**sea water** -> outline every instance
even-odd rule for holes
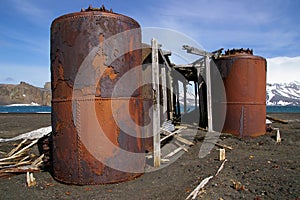
[[[50,113],[51,111],[51,107],[49,106],[0,106],[0,113]],[[267,113],[300,113],[300,106],[267,106]],[[189,108],[189,110],[192,110],[192,108]]]
[[[267,113],[300,113],[300,106],[267,106]]]
[[[0,106],[0,113],[50,113],[51,111],[51,107],[49,106]]]

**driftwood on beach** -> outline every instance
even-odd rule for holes
[[[3,176],[7,175],[7,173],[24,173],[29,172],[40,171],[40,166],[42,165],[43,161],[44,154],[40,156],[37,156],[31,153],[30,154],[30,149],[35,145],[37,144],[38,140],[38,139],[35,140],[30,142],[26,139],[25,139],[18,145],[8,153],[2,158],[0,160],[0,177]]]
[[[12,138],[0,138],[0,143],[2,142],[6,142],[15,141],[23,139],[30,139],[30,140],[42,138],[44,136],[48,134],[52,131],[52,127],[50,126],[46,127],[45,127],[35,130],[31,131],[27,133],[22,134]]]
[[[43,163],[44,154],[38,156],[32,153],[31,151],[34,146],[37,145],[39,139],[51,132],[51,126],[42,128],[26,133],[20,135],[12,138],[4,139],[0,139],[0,142],[8,142],[23,139],[19,144],[8,153],[2,152],[2,156],[0,159],[0,177],[4,177],[12,173],[23,173],[40,171],[40,167]],[[31,177],[32,182],[34,180]]]
[[[272,117],[268,115],[265,117],[270,120],[284,124],[288,124],[288,121],[273,117]]]

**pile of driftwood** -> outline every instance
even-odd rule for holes
[[[8,153],[6,153],[2,152],[3,156],[0,159],[0,177],[3,177],[18,173],[30,173],[38,171],[40,171],[40,166],[42,165],[43,161],[44,154],[38,156],[32,153],[31,152],[32,147],[37,144],[38,140],[38,139],[33,140],[33,141],[26,139],[25,139],[20,143]],[[27,176],[33,176],[29,174],[28,174]]]

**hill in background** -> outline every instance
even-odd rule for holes
[[[25,82],[19,82],[21,83],[16,85],[12,84],[0,84],[0,105],[19,104],[31,104],[33,103],[45,106],[50,106],[51,104],[51,85],[49,82],[45,83],[44,88],[42,88],[36,87]]]

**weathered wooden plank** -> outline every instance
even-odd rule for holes
[[[166,72],[166,67],[164,66],[162,67],[161,68],[161,79],[162,83],[161,86],[162,84],[163,103],[162,101],[163,105],[162,107],[164,119],[167,119],[167,87]]]
[[[289,122],[278,118],[272,117],[267,115],[266,118],[270,120],[285,124],[289,124],[287,123]]]
[[[153,143],[154,153],[153,151],[154,157],[154,167],[159,167],[160,165],[161,159],[160,138],[160,112],[159,95],[160,97],[159,90],[159,70],[158,45],[157,40],[153,38],[151,41],[152,53],[152,79],[153,99],[152,115],[153,129]]]
[[[174,136],[176,134],[181,132],[184,128],[181,128],[173,132],[164,131],[168,134],[168,135],[161,139],[160,142],[161,142],[172,136]]]
[[[213,132],[212,110],[212,106],[211,89],[211,74],[210,70],[211,70],[210,60],[209,56],[206,56],[205,59],[206,72],[206,76],[207,94],[207,105],[208,123],[208,132]]]

